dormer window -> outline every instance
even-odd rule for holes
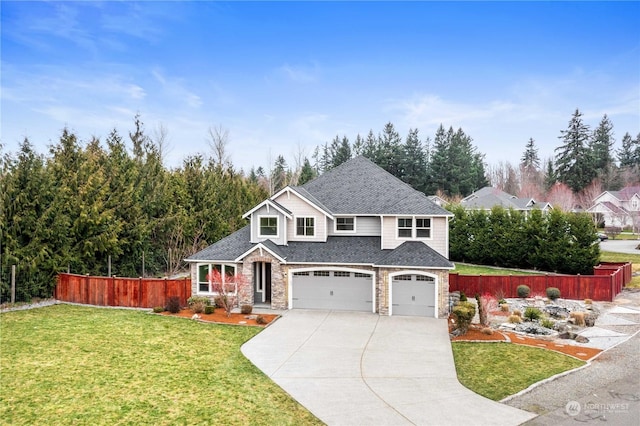
[[[259,237],[273,237],[278,235],[278,216],[261,216],[260,218]]]
[[[296,220],[296,236],[315,236],[315,218],[311,217],[297,217]]]

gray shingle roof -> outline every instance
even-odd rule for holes
[[[453,268],[454,265],[446,258],[424,243],[416,241],[406,241],[395,249],[391,250],[377,261],[376,264],[386,266],[414,266],[412,267],[429,266],[439,268]]]
[[[331,236],[324,242],[291,242],[286,246],[278,246],[269,240],[260,243],[291,264],[302,263],[314,263],[342,265],[349,264],[443,268],[450,268],[454,265],[426,244],[415,241],[408,241],[393,250],[380,250],[381,242],[380,237],[364,236]],[[258,244],[249,243],[250,231],[247,226],[188,258],[187,261],[209,261],[232,262]]]
[[[436,204],[423,194],[384,170],[363,156],[358,156],[327,172],[301,187],[305,190],[334,214],[398,214],[451,216],[452,214]]]

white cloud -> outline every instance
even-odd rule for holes
[[[299,83],[312,83],[318,80],[319,71],[318,66],[314,64],[313,66],[295,65],[284,64],[284,65],[278,68],[278,72],[283,75],[288,79],[294,82]]]

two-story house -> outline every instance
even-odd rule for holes
[[[640,228],[640,186],[629,186],[617,191],[605,191],[593,200],[593,205],[586,211],[594,215],[599,215],[606,227],[611,226],[625,228]]]
[[[298,308],[367,311],[387,315],[410,315],[445,317],[448,310],[448,273],[454,266],[448,259],[448,222],[452,214],[361,155],[301,186],[287,186],[243,215],[250,221],[247,226],[186,259],[191,265],[192,291],[194,295],[215,296],[206,277],[213,268],[224,274],[242,274],[247,282],[238,291],[239,304],[266,305],[276,309],[293,309]]]

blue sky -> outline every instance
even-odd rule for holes
[[[316,145],[331,141],[335,136],[378,133],[390,120],[404,137],[409,128],[419,128],[422,139],[433,136],[438,125],[462,127],[491,165],[505,160],[517,164],[528,138],[534,138],[543,158],[551,156],[576,107],[584,113],[584,121],[594,128],[606,112],[614,123],[618,149],[624,132],[640,133],[640,2],[266,2],[45,2],[1,1],[1,141],[4,151],[15,152],[26,135],[42,154],[66,125],[85,141],[96,135],[104,140],[114,126],[123,136],[132,128],[134,115],[139,112],[149,135],[161,125],[167,129],[170,149],[164,162],[177,167],[187,155],[208,152],[208,128],[218,126],[229,129],[229,154],[236,167],[266,166],[282,153],[292,166],[299,151],[310,157]]]

